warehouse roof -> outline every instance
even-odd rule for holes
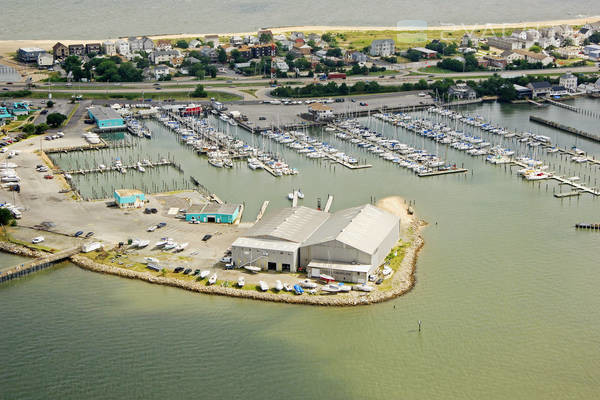
[[[94,119],[99,120],[103,120],[122,119],[122,116],[115,111],[111,108],[107,107],[90,107],[88,111],[92,114]]]
[[[202,213],[209,214],[232,214],[241,206],[240,204],[228,203],[223,204],[213,203],[209,203],[205,204],[197,204],[193,205],[188,209],[187,214],[198,214]]]
[[[329,217],[328,213],[301,206],[294,208],[284,208],[264,218],[247,231],[245,237],[286,240],[292,242],[301,243],[308,239],[315,230]]]
[[[142,195],[143,193],[142,191],[134,189],[118,189],[114,191],[121,197],[124,197],[138,195]]]
[[[337,241],[346,245],[357,249],[368,254],[374,254],[381,243],[398,221],[398,217],[374,206],[369,204],[361,206],[342,210],[335,213],[313,233],[303,246],[313,245],[333,241]]]
[[[295,252],[301,244],[287,241],[274,240],[246,237],[240,237],[233,242],[232,246],[245,248],[243,247],[258,249],[268,251],[280,251]]]

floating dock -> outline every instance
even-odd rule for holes
[[[75,170],[62,171],[58,171],[58,173],[74,175],[84,175],[88,173],[118,172],[122,169],[129,170],[133,169],[137,169],[140,167],[136,164],[132,165],[111,166],[104,168],[81,169]],[[174,165],[171,161],[167,160],[160,160],[162,161],[152,162],[140,165],[144,168],[150,168],[169,165]]]
[[[334,196],[330,194],[328,197],[324,210],[324,212],[329,212],[329,211],[331,207],[333,202]]]

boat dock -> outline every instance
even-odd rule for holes
[[[14,267],[0,273],[0,283],[6,282],[15,279],[22,277],[47,268],[58,262],[65,260],[80,252],[80,247],[68,249],[42,258],[39,258],[29,262],[20,264]]]
[[[567,104],[550,99],[545,100],[551,104],[571,111],[593,117],[598,118],[600,118],[600,113],[580,108]]]
[[[298,192],[297,190],[293,190],[292,208],[296,208],[298,205]]]
[[[212,193],[211,195],[210,193],[210,200],[216,202],[218,204],[224,204],[224,203],[216,194]]]
[[[433,172],[419,173],[418,176],[421,177],[427,177],[443,175],[459,173],[464,173],[468,172],[468,169],[462,168],[455,168],[446,170],[431,171]]]
[[[598,142],[600,142],[600,136],[558,123],[558,122],[548,120],[532,115],[529,117],[530,121],[531,121],[545,125],[566,132]]]
[[[96,144],[78,145],[80,146],[63,147],[43,149],[43,152],[47,154],[58,153],[66,153],[79,151],[100,150],[106,149],[125,148],[133,147],[132,143],[121,141],[108,143],[101,139],[101,143]]]
[[[554,193],[554,197],[559,198],[572,197],[581,195],[581,191],[577,190],[571,190],[573,191],[565,192]]]
[[[131,170],[135,170],[140,168],[136,163],[132,165],[110,166],[103,168],[80,169],[64,171],[59,171],[57,172],[63,174],[78,175],[84,175],[88,173],[101,173],[114,171]],[[169,165],[176,165],[169,160],[163,159],[161,161],[141,163],[141,165],[144,169],[146,168],[150,168]]]
[[[264,201],[256,218],[255,223],[259,222],[262,218],[269,204],[269,201],[267,200],[265,201]]]

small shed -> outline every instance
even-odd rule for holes
[[[209,203],[201,205],[192,205],[186,213],[186,221],[194,222],[194,221],[206,223],[226,223],[230,224],[234,223],[240,214],[241,206],[240,204],[226,204]]]
[[[120,208],[137,208],[141,207],[145,204],[146,200],[144,193],[138,190],[132,189],[119,189],[114,191],[114,196],[116,204]]]

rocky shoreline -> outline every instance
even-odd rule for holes
[[[207,287],[205,283],[153,275],[149,272],[139,272],[100,263],[80,254],[71,257],[70,260],[81,268],[95,272],[113,275],[125,278],[142,280],[149,283],[169,286],[191,291],[201,293],[284,303],[342,307],[347,306],[366,305],[379,303],[393,299],[406,293],[415,285],[415,274],[418,255],[425,244],[421,234],[422,229],[427,225],[423,222],[414,220],[411,226],[415,232],[410,246],[406,251],[399,270],[394,272],[392,278],[392,286],[390,290],[365,293],[358,296],[318,295],[299,296],[289,293],[275,294],[215,285]],[[35,258],[44,257],[46,253],[8,242],[0,241],[0,251]]]

